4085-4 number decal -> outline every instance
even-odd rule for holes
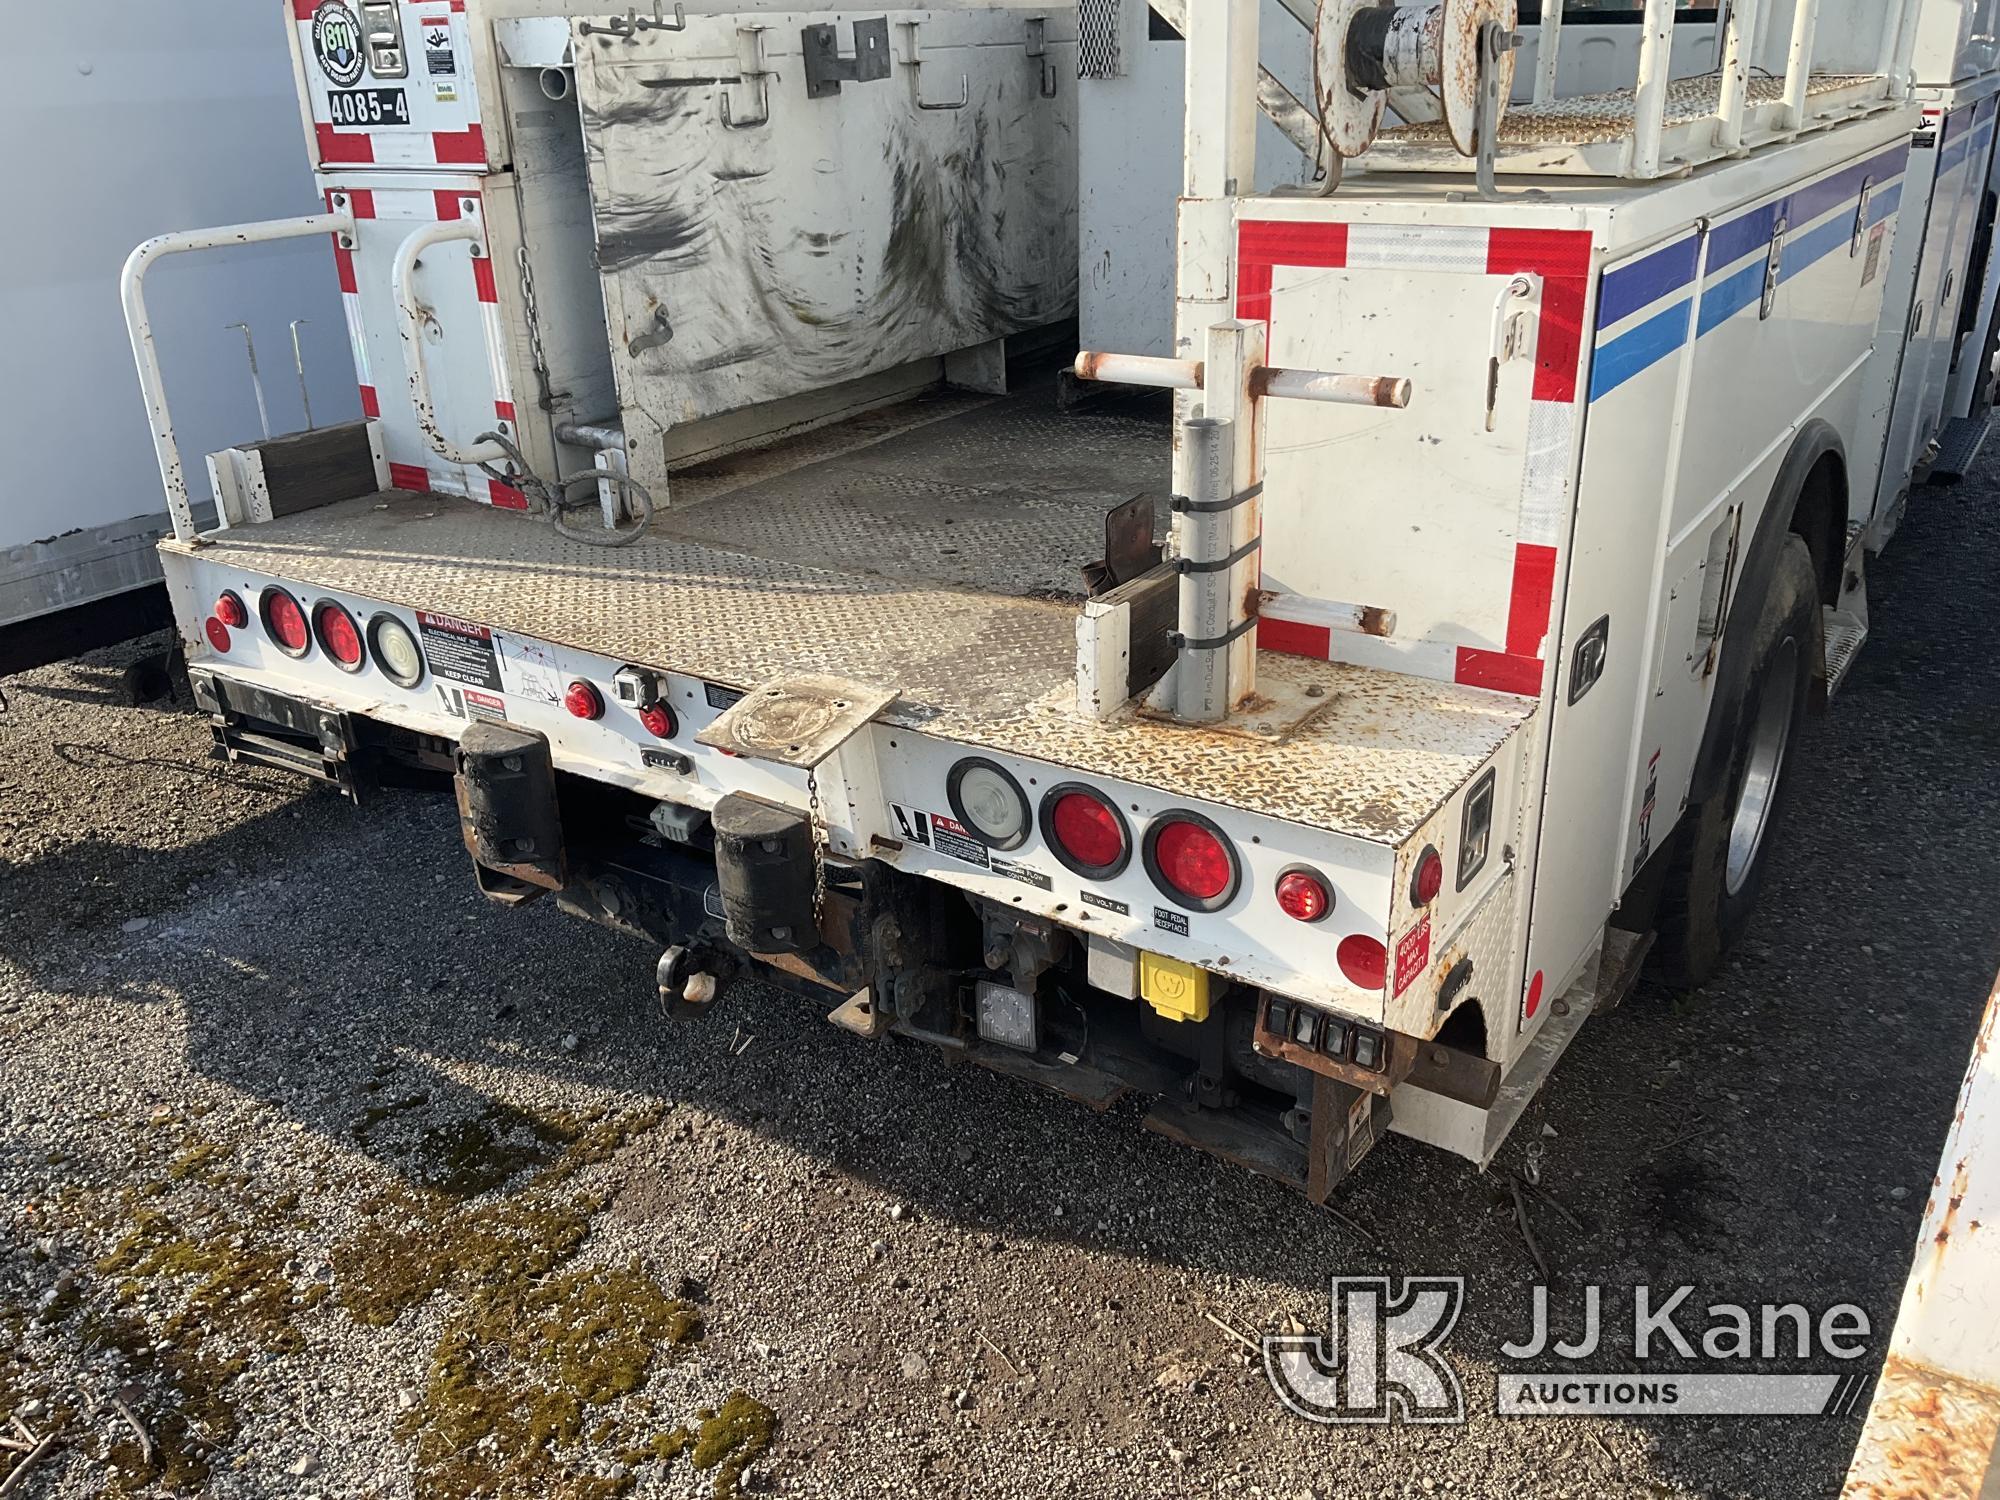
[[[330,90],[328,97],[330,124],[346,126],[407,125],[410,119],[405,90],[392,88],[384,89]]]

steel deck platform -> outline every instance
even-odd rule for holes
[[[675,508],[636,545],[610,550],[567,541],[541,520],[460,500],[390,491],[162,548],[263,577],[476,620],[500,630],[745,690],[785,674],[821,672],[900,691],[881,720],[965,744],[1031,757],[1374,842],[1398,843],[1416,830],[1536,711],[1531,700],[1381,671],[1262,653],[1263,681],[1325,698],[1325,707],[1280,743],[1129,717],[1100,723],[1073,711],[1076,604],[1048,596],[1081,593],[1073,569],[1100,552],[1103,505],[1165,480],[1167,427],[1116,413],[1061,417],[1036,395],[981,401],[951,398],[906,409],[904,421],[875,419],[707,465],[677,477]]]

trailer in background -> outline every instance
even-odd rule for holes
[[[132,381],[128,338],[114,299],[119,269],[136,240],[161,230],[298,213],[314,201],[301,153],[285,37],[264,0],[204,0],[198,25],[177,6],[133,6],[83,25],[47,23],[10,29],[13,84],[0,108],[9,140],[8,201],[21,216],[0,241],[0,437],[16,462],[0,508],[0,672],[20,669],[169,622],[156,543],[172,527],[157,495],[157,468]],[[180,424],[201,453],[224,447],[260,430],[242,323],[254,336],[270,430],[286,432],[306,424],[290,329],[296,319],[314,420],[322,426],[359,415],[338,288],[322,246],[293,245],[185,267],[161,278],[158,299]]]

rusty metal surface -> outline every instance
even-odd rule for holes
[[[2000,983],[1985,1008],[1918,1238],[1912,1271],[1905,1288],[1888,1357],[1843,1494],[1847,1500],[1972,1500],[1991,1493],[1985,1486],[2000,1430],[2000,1261],[2000,1156]]]
[[[1633,90],[1623,89],[1557,100],[1545,105],[1510,106],[1498,130],[1500,147],[1601,144],[1620,140],[1634,132],[1635,99]],[[1668,87],[1666,126],[1685,125],[1715,115],[1720,96],[1720,74],[1675,80]],[[1423,122],[1392,127],[1381,132],[1382,142],[1415,145],[1449,145],[1453,137],[1444,122]],[[1785,81],[1782,76],[1760,75],[1750,79],[1745,102],[1751,106],[1775,104],[1784,98]],[[1808,84],[1808,98],[1835,93],[1870,80],[1866,75],[1815,75]]]
[[[1964,1381],[1892,1353],[1885,1363],[1855,1460],[1842,1492],[1842,1500],[1980,1500],[2000,1429],[2000,1390]]]
[[[791,674],[821,673],[902,693],[882,721],[1356,837],[1394,843],[1422,824],[1535,710],[1518,698],[1383,672],[1266,653],[1260,660],[1260,690],[1275,700],[1323,704],[1281,743],[1139,720],[1090,721],[1074,713],[1075,607],[756,554],[768,531],[738,547],[723,526],[715,543],[656,533],[625,549],[597,549],[564,540],[540,521],[449,498],[368,495],[265,525],[217,533],[200,553],[220,566],[477,620],[500,629],[745,690]],[[1054,461],[1044,452],[1066,428],[1053,417],[1008,428],[986,462],[1050,478]],[[1032,511],[1004,523],[990,510],[995,558],[1034,551],[1046,515]],[[881,461],[875,446],[831,457],[786,477],[832,489],[853,478],[852,465]],[[1101,513],[1092,511],[1087,559],[1101,544]],[[754,514],[758,484],[731,492]]]
[[[794,767],[816,767],[895,700],[895,691],[826,675],[790,676],[752,690],[696,736],[698,743]]]

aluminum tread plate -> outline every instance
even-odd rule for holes
[[[1555,100],[1545,105],[1511,105],[1501,123],[1498,143],[1503,147],[1603,144],[1620,140],[1633,132],[1636,113],[1635,90],[1621,89]],[[1668,85],[1665,120],[1668,127],[1690,124],[1714,115],[1720,98],[1720,75],[1712,74],[1674,80]],[[1379,138],[1387,144],[1450,145],[1450,137],[1443,122],[1419,122],[1386,128]],[[1782,76],[1759,75],[1748,80],[1746,104],[1753,106],[1777,103],[1784,98],[1785,81]],[[1875,80],[1876,75],[1813,75],[1807,86],[1808,98],[1817,98]]]
[[[1364,668],[1264,653],[1258,661],[1264,680],[1301,694],[1317,686],[1327,706],[1294,736],[1275,744],[1140,719],[1094,722],[1072,711],[1076,608],[1068,603],[853,572],[657,532],[629,548],[596,548],[562,539],[546,523],[462,500],[394,493],[338,503],[271,523],[214,533],[198,553],[212,565],[457,616],[606,657],[671,670],[746,691],[780,677],[823,673],[902,694],[879,720],[1001,753],[1012,753],[1369,841],[1396,843],[1416,831],[1536,709],[1525,699]],[[854,451],[811,468],[826,485],[849,482]],[[1015,544],[1029,549],[1038,520],[1029,506],[1016,522]],[[763,481],[733,492],[753,500]],[[1066,427],[1075,446],[1093,438]]]

